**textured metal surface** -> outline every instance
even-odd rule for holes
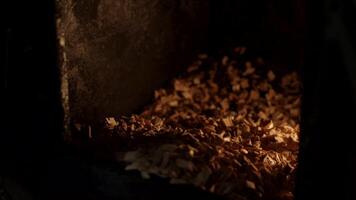
[[[56,2],[59,10],[59,15],[57,23],[63,60],[62,67],[62,86],[63,100],[72,119],[89,122],[104,116],[120,114],[127,114],[135,111],[149,101],[155,88],[169,79],[172,75],[176,74],[179,69],[192,54],[205,40],[208,18],[208,4],[203,0],[194,1],[186,0],[176,1],[154,0],[142,0],[138,1],[126,0],[68,0]]]

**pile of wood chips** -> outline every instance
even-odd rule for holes
[[[296,72],[278,76],[266,66],[261,58],[247,59],[245,47],[238,47],[229,55],[217,60],[203,54],[187,69],[187,73],[183,77],[173,80],[171,88],[155,90],[155,101],[141,114],[128,117],[106,118],[108,134],[113,137],[125,142],[128,146],[127,150],[118,154],[118,160],[127,163],[126,170],[139,170],[144,178],[150,178],[151,174],[169,178],[171,184],[193,184],[198,187],[234,200],[251,199],[293,199],[294,178],[297,161],[300,112],[300,82]]]

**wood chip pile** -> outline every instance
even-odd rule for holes
[[[107,131],[110,136],[126,144],[128,149],[117,154],[118,160],[126,163],[126,170],[139,170],[144,178],[148,179],[153,175],[169,178],[171,184],[193,184],[198,187],[234,200],[253,199],[293,199],[294,178],[297,161],[300,112],[300,83],[296,72],[278,76],[266,66],[261,58],[251,58],[245,55],[246,48],[240,47],[234,49],[232,53],[219,59],[213,59],[204,54],[198,56],[197,60],[187,69],[187,73],[181,77],[173,80],[170,88],[156,90],[154,102],[145,109],[142,114],[125,117],[106,118]]]

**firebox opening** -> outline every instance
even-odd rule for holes
[[[215,1],[164,1],[158,0],[137,2],[121,0],[67,0],[57,2],[59,13],[57,22],[62,61],[62,95],[68,123],[67,137],[75,144],[82,145],[84,140],[94,147],[96,151],[104,151],[129,170],[139,171],[143,179],[149,179],[153,176],[163,177],[173,184],[187,184],[229,199],[293,199],[294,181],[298,152],[300,113],[300,88],[299,67],[303,61],[303,0],[296,0],[282,3],[278,1],[235,1],[231,0]]]

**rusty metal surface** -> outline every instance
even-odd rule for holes
[[[153,90],[166,81],[180,69],[197,48],[202,46],[204,41],[208,24],[208,4],[203,0],[194,1],[186,0],[181,1],[147,0],[134,1],[130,0],[67,0],[56,2],[59,13],[57,22],[59,41],[62,51],[62,96],[66,111],[72,119],[84,122],[90,122],[105,116],[117,114],[127,114],[135,111],[149,101],[153,94]]]

